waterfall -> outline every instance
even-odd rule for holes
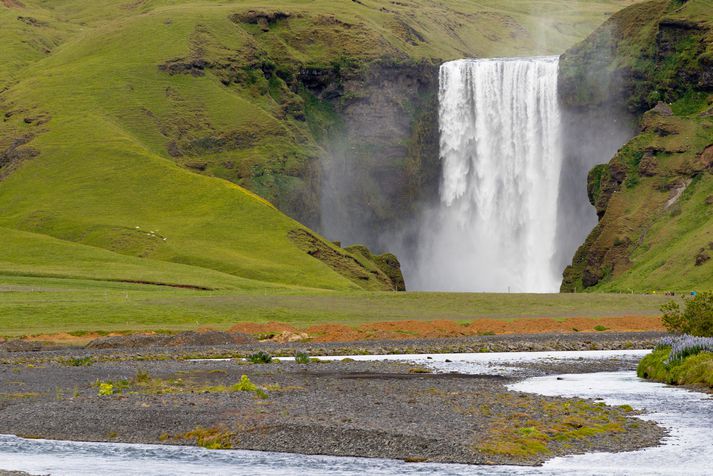
[[[452,61],[441,65],[439,101],[440,152],[442,164],[442,179],[439,204],[424,221],[421,236],[422,247],[411,288],[456,291],[529,292],[558,292],[562,273],[555,262],[558,194],[562,159],[561,124],[557,93],[558,57],[553,57],[524,58]]]

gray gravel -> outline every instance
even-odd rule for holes
[[[587,369],[606,370],[632,369],[634,362],[617,359],[593,362],[531,365],[518,377],[479,375],[413,373],[414,365],[394,362],[325,362],[303,365],[287,362],[260,365],[235,362],[191,362],[183,360],[109,360],[78,368],[46,360],[47,355],[35,361],[17,354],[13,360],[0,365],[0,433],[68,440],[149,443],[196,444],[184,435],[199,427],[226,431],[233,448],[318,454],[341,455],[484,464],[538,464],[545,456],[511,457],[482,452],[477,447],[496,418],[507,420],[515,402],[536,414],[545,403],[564,399],[509,392],[504,385],[524,376]],[[572,440],[569,447],[555,445],[550,456],[595,451],[627,451],[657,444],[665,432],[654,424],[627,417],[624,432],[610,437]],[[148,393],[134,384],[121,395],[99,397],[94,382],[133,379],[139,371],[147,372],[154,379],[183,380],[185,390],[180,393]],[[268,399],[260,399],[249,392],[204,393],[201,388],[236,383],[244,373],[256,384],[267,389]],[[72,354],[53,353],[52,358],[58,361]]]

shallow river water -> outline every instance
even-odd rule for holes
[[[393,460],[299,455],[231,450],[227,451],[211,451],[193,447],[73,442],[23,439],[12,436],[0,436],[0,468],[27,471],[34,474],[75,475],[119,474],[126,475],[383,475],[572,475],[713,475],[713,400],[710,395],[639,380],[633,372],[605,372],[586,374],[573,374],[530,378],[509,386],[514,390],[541,394],[603,399],[607,404],[626,404],[649,411],[642,418],[654,420],[671,431],[662,446],[626,453],[596,453],[551,459],[543,467],[485,466],[405,463]],[[571,352],[433,355],[431,360],[424,356],[358,356],[359,359],[381,359],[416,361],[442,371],[454,371],[476,373],[511,373],[517,370],[517,364],[544,359],[560,360],[621,357],[632,358],[644,355],[646,351],[595,351],[591,352]]]

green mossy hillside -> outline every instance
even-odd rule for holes
[[[652,1],[631,7],[616,15],[586,41],[565,54],[560,80],[563,101],[571,108],[599,108],[618,101],[624,101],[630,110],[640,116],[640,132],[621,149],[609,163],[595,167],[589,174],[588,189],[590,201],[597,211],[599,222],[575,255],[571,266],[565,270],[562,291],[628,291],[703,290],[713,288],[713,264],[709,260],[713,247],[713,71],[713,2],[706,0]]]

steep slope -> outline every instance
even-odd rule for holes
[[[436,67],[440,58],[558,51],[582,37],[614,10],[634,0],[584,1],[576,12],[568,2],[503,0],[487,5],[454,0],[435,4],[424,0],[343,2],[338,9],[329,1],[232,2],[147,0],[131,1],[1,0],[0,15],[0,222],[7,244],[0,252],[1,272],[160,282],[203,287],[252,286],[257,282],[314,287],[384,289],[399,288],[398,273],[390,277],[370,257],[349,253],[320,238],[277,210],[319,228],[322,163],[336,137],[346,136],[345,150],[360,149],[347,160],[366,163],[354,202],[384,223],[401,216],[434,179],[433,127],[428,125]],[[382,114],[396,119],[394,128],[377,127]],[[376,139],[363,125],[376,126]],[[379,108],[370,101],[380,91]],[[88,269],[90,260],[96,259],[97,269]]]
[[[622,103],[640,117],[639,133],[617,153],[609,163],[595,167],[589,174],[588,193],[600,221],[574,256],[572,265],[565,270],[562,290],[638,291],[707,289],[713,287],[713,195],[713,35],[713,3],[709,0],[658,0],[631,7],[616,15],[586,41],[566,53],[563,59],[560,82],[563,102],[572,108],[589,109],[605,108],[614,103]]]
[[[331,262],[320,261],[295,245],[289,234],[304,228],[275,209],[270,203],[232,183],[196,174],[180,167],[157,151],[156,126],[146,124],[158,117],[143,105],[151,105],[160,115],[172,100],[190,109],[190,98],[200,96],[208,114],[230,125],[250,122],[252,128],[270,128],[269,118],[262,125],[260,110],[239,97],[224,92],[220,83],[204,78],[172,78],[157,67],[164,54],[182,54],[184,45],[161,35],[151,35],[148,30],[117,34],[129,25],[153,24],[141,15],[110,21],[98,21],[91,34],[81,34],[35,61],[24,49],[30,41],[18,42],[15,50],[17,71],[3,70],[3,78],[9,85],[2,94],[3,117],[0,151],[0,226],[32,233],[23,235],[5,230],[1,260],[4,272],[145,281],[208,287],[230,286],[255,287],[249,280],[311,287],[392,289],[386,277],[376,266],[315,237],[322,248],[333,250]],[[76,6],[66,9],[79,17],[58,23],[58,38],[92,17]],[[32,29],[52,28],[52,19],[19,20],[15,20]],[[172,117],[190,126],[201,119],[176,115]],[[87,245],[107,252],[63,244],[59,240]],[[52,256],[64,257],[62,266],[53,269]],[[86,261],[96,257],[96,270],[87,269]],[[14,3],[8,10],[24,11],[23,3]],[[157,261],[181,263],[187,267],[161,265]],[[339,262],[351,263],[346,269],[339,268]],[[102,14],[97,4],[93,14]],[[121,255],[143,258],[129,260]]]

